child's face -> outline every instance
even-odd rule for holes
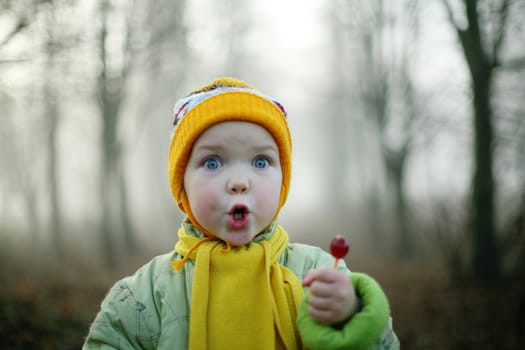
[[[270,224],[278,208],[282,181],[282,175],[278,148],[271,134],[261,126],[248,122],[232,121],[217,124],[202,133],[195,143],[184,174],[184,186],[192,212],[198,221],[206,230],[232,245],[236,246],[245,245]]]

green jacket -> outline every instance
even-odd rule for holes
[[[100,311],[91,327],[83,347],[85,349],[188,349],[189,322],[194,264],[190,259],[181,271],[174,270],[169,262],[182,258],[174,252],[158,256],[142,267],[133,275],[118,281],[111,289],[102,303]],[[290,243],[278,262],[293,271],[301,281],[309,270],[333,263],[333,257],[319,248],[302,244]],[[380,338],[371,349],[398,349],[399,345],[390,320]]]

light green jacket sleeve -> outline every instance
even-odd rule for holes
[[[166,254],[155,258],[140,269],[133,275],[120,280],[112,287],[102,303],[101,308],[90,328],[88,335],[83,346],[83,350],[96,349],[187,349],[187,341],[189,325],[189,295],[191,295],[191,282],[194,264],[187,264],[182,271],[176,271],[170,266],[170,261],[178,257],[174,254]]]

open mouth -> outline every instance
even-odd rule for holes
[[[235,221],[236,220],[242,220],[246,217],[249,212],[248,208],[244,206],[240,205],[236,205],[231,209],[229,213]]]

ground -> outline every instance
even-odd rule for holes
[[[366,272],[374,276],[384,288],[390,300],[394,322],[394,328],[404,349],[525,349],[523,336],[525,321],[518,328],[518,311],[524,295],[523,282],[516,280],[506,280],[487,286],[466,283],[459,285],[451,283],[446,276],[436,265],[410,262],[388,262],[369,265]],[[90,285],[47,283],[26,277],[8,280],[8,287],[0,290],[0,349],[79,349],[109,285],[103,283]]]
[[[403,349],[525,349],[525,346],[519,344],[524,342],[525,338],[519,339],[525,335],[524,323],[518,328],[518,305],[523,302],[524,290],[522,281],[506,280],[487,286],[465,282],[461,285],[450,283],[445,275],[431,269],[425,270],[416,265],[401,265],[391,266],[394,271],[385,270],[377,275],[389,297],[394,318],[394,327],[401,341]]]

